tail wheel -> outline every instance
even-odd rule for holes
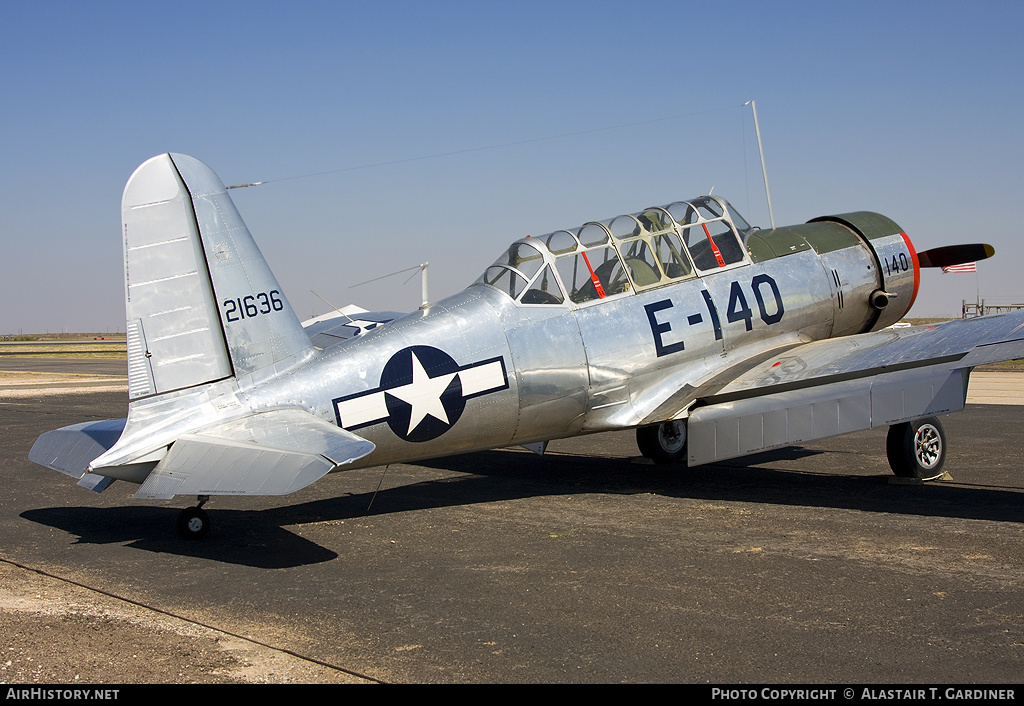
[[[637,428],[636,432],[637,444],[642,455],[652,460],[656,463],[686,463],[686,447],[687,437],[685,420],[673,420],[656,425]]]
[[[946,440],[944,431],[938,419],[934,418],[927,418],[895,425],[889,428],[886,446],[888,460],[891,468],[897,476],[930,480],[941,476],[946,454]]]

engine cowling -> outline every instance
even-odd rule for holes
[[[864,263],[867,270],[869,265],[873,264],[875,269],[874,279],[877,286],[868,294],[866,304],[871,315],[863,331],[875,331],[896,323],[910,310],[916,298],[920,282],[920,267],[915,249],[911,241],[901,227],[889,218],[877,213],[862,211],[813,219],[810,223],[829,224],[847,229],[856,235],[868,248],[873,258],[873,263]]]
[[[862,211],[816,218],[805,224],[752,233],[747,238],[748,248],[756,261],[786,256],[803,250],[812,249],[817,255],[830,289],[832,300],[832,337],[879,330],[899,321],[910,309],[916,296],[920,280],[920,267],[914,246],[899,225],[890,219],[877,213]]]

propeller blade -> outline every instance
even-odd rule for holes
[[[994,255],[994,248],[987,244],[961,244],[930,249],[918,253],[918,260],[921,267],[944,267],[973,262],[989,258]]]

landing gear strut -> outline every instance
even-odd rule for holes
[[[185,540],[197,540],[206,536],[210,527],[209,517],[202,507],[208,500],[210,496],[198,496],[198,505],[182,510],[177,521],[178,534]]]
[[[889,428],[886,446],[887,456],[891,467],[896,476],[928,480],[941,476],[946,454],[946,438],[941,424],[937,418],[927,418],[894,425]]]
[[[685,420],[672,420],[656,425],[637,428],[636,432],[637,444],[642,455],[659,464],[678,463],[685,463],[687,459],[687,450],[686,445],[687,437]]]

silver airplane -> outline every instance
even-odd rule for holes
[[[968,378],[975,365],[1024,356],[1024,315],[1005,315],[908,328],[892,328],[912,306],[923,268],[982,259],[994,253],[989,245],[961,245],[917,253],[900,225],[871,211],[821,217],[802,225],[764,230],[751,226],[723,198],[706,196],[516,241],[463,292],[409,314],[361,312],[300,323],[217,175],[194,157],[166,153],[142,163],[127,183],[122,201],[129,402],[128,419],[82,423],[40,435],[28,458],[79,480],[79,485],[101,493],[116,479],[138,484],[137,500],[197,496],[198,504],[182,511],[177,525],[184,538],[202,538],[210,527],[203,505],[213,495],[280,495],[297,491],[331,472],[520,445],[541,453],[551,439],[634,427],[640,452],[656,462],[698,465],[859,430],[888,426],[887,454],[895,474],[927,480],[940,476],[947,449],[938,416],[964,408]]]

